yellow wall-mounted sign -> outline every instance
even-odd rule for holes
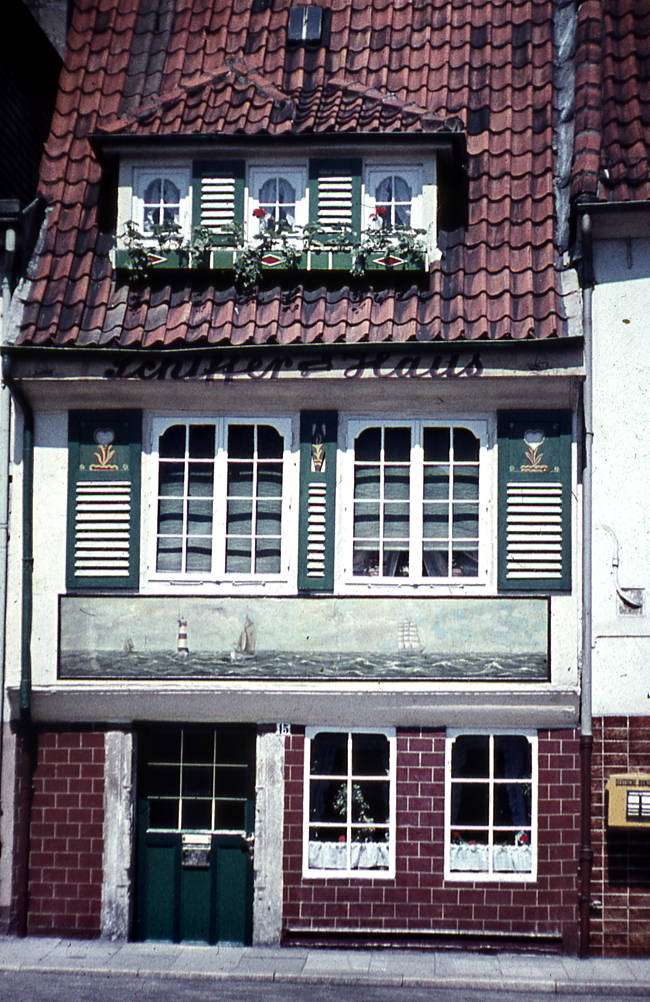
[[[650,774],[626,774],[610,776],[606,788],[608,795],[608,827],[632,828],[650,827]]]

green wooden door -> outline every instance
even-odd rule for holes
[[[181,941],[250,943],[252,930],[252,856],[248,837],[252,831],[254,819],[254,773],[255,731],[249,727],[224,725],[219,727],[160,727],[143,730],[139,737],[137,871],[135,930],[136,939]]]

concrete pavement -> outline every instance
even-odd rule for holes
[[[114,942],[106,940],[76,940],[30,937],[23,939],[0,936],[0,971],[124,974],[225,980],[245,978],[279,982],[465,989],[486,987],[545,993],[562,992],[578,995],[594,992],[650,998],[650,959],[598,958],[582,960],[567,956],[502,953],[497,954],[438,950],[370,949],[326,949],[287,947],[210,946],[190,944]]]

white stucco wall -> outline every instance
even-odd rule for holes
[[[593,681],[595,714],[650,714],[650,239],[621,239],[596,241],[593,325],[594,366],[593,539]],[[622,615],[616,587],[646,589],[644,615]]]

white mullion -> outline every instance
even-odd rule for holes
[[[352,733],[348,731],[347,740],[347,808],[346,830],[347,852],[347,872],[351,871],[352,818]]]
[[[212,736],[213,736],[212,747],[212,779],[211,802],[211,832],[214,832],[216,827],[216,754],[217,750],[216,745],[216,729],[213,729]]]
[[[447,577],[451,579],[453,572],[453,561],[454,527],[453,523],[454,511],[455,464],[455,450],[454,446],[455,438],[455,425],[449,425],[449,445],[448,468],[449,472],[448,481],[448,529],[447,552]]]
[[[489,734],[489,791],[488,814],[488,874],[493,876],[493,850],[494,828],[494,791],[495,787],[494,776],[494,734]]]
[[[258,469],[259,456],[258,453],[258,423],[253,423],[253,451],[252,464],[253,468],[251,508],[251,563],[249,573],[256,574],[257,513]]]
[[[190,424],[186,422],[185,429],[184,469],[183,490],[183,513],[182,536],[182,573],[187,574],[188,550],[189,541],[188,536],[188,519],[189,497],[189,478],[190,474],[189,467],[190,463],[189,450]]]
[[[213,462],[213,495],[212,572],[213,576],[219,579],[224,577],[226,564],[227,532],[227,507],[229,490],[228,483],[228,477],[229,469],[227,447],[227,423],[225,418],[218,418],[215,422],[215,454]],[[217,552],[217,540],[221,540],[222,544]],[[218,484],[223,484],[222,490],[218,490]]]
[[[182,831],[182,793],[183,771],[184,749],[184,729],[181,729],[180,736],[179,765],[178,805],[177,820],[177,831]]]
[[[411,430],[412,440],[409,452],[409,515],[408,538],[409,564],[409,580],[421,580],[423,576],[422,569],[423,565],[424,499],[424,467],[423,426],[422,422],[414,422]]]
[[[380,520],[379,525],[379,559],[378,576],[384,577],[385,573],[384,568],[385,532],[384,528],[385,522],[385,470],[386,466],[385,457],[385,438],[386,426],[382,424],[381,429],[380,445],[379,468],[379,516]]]

